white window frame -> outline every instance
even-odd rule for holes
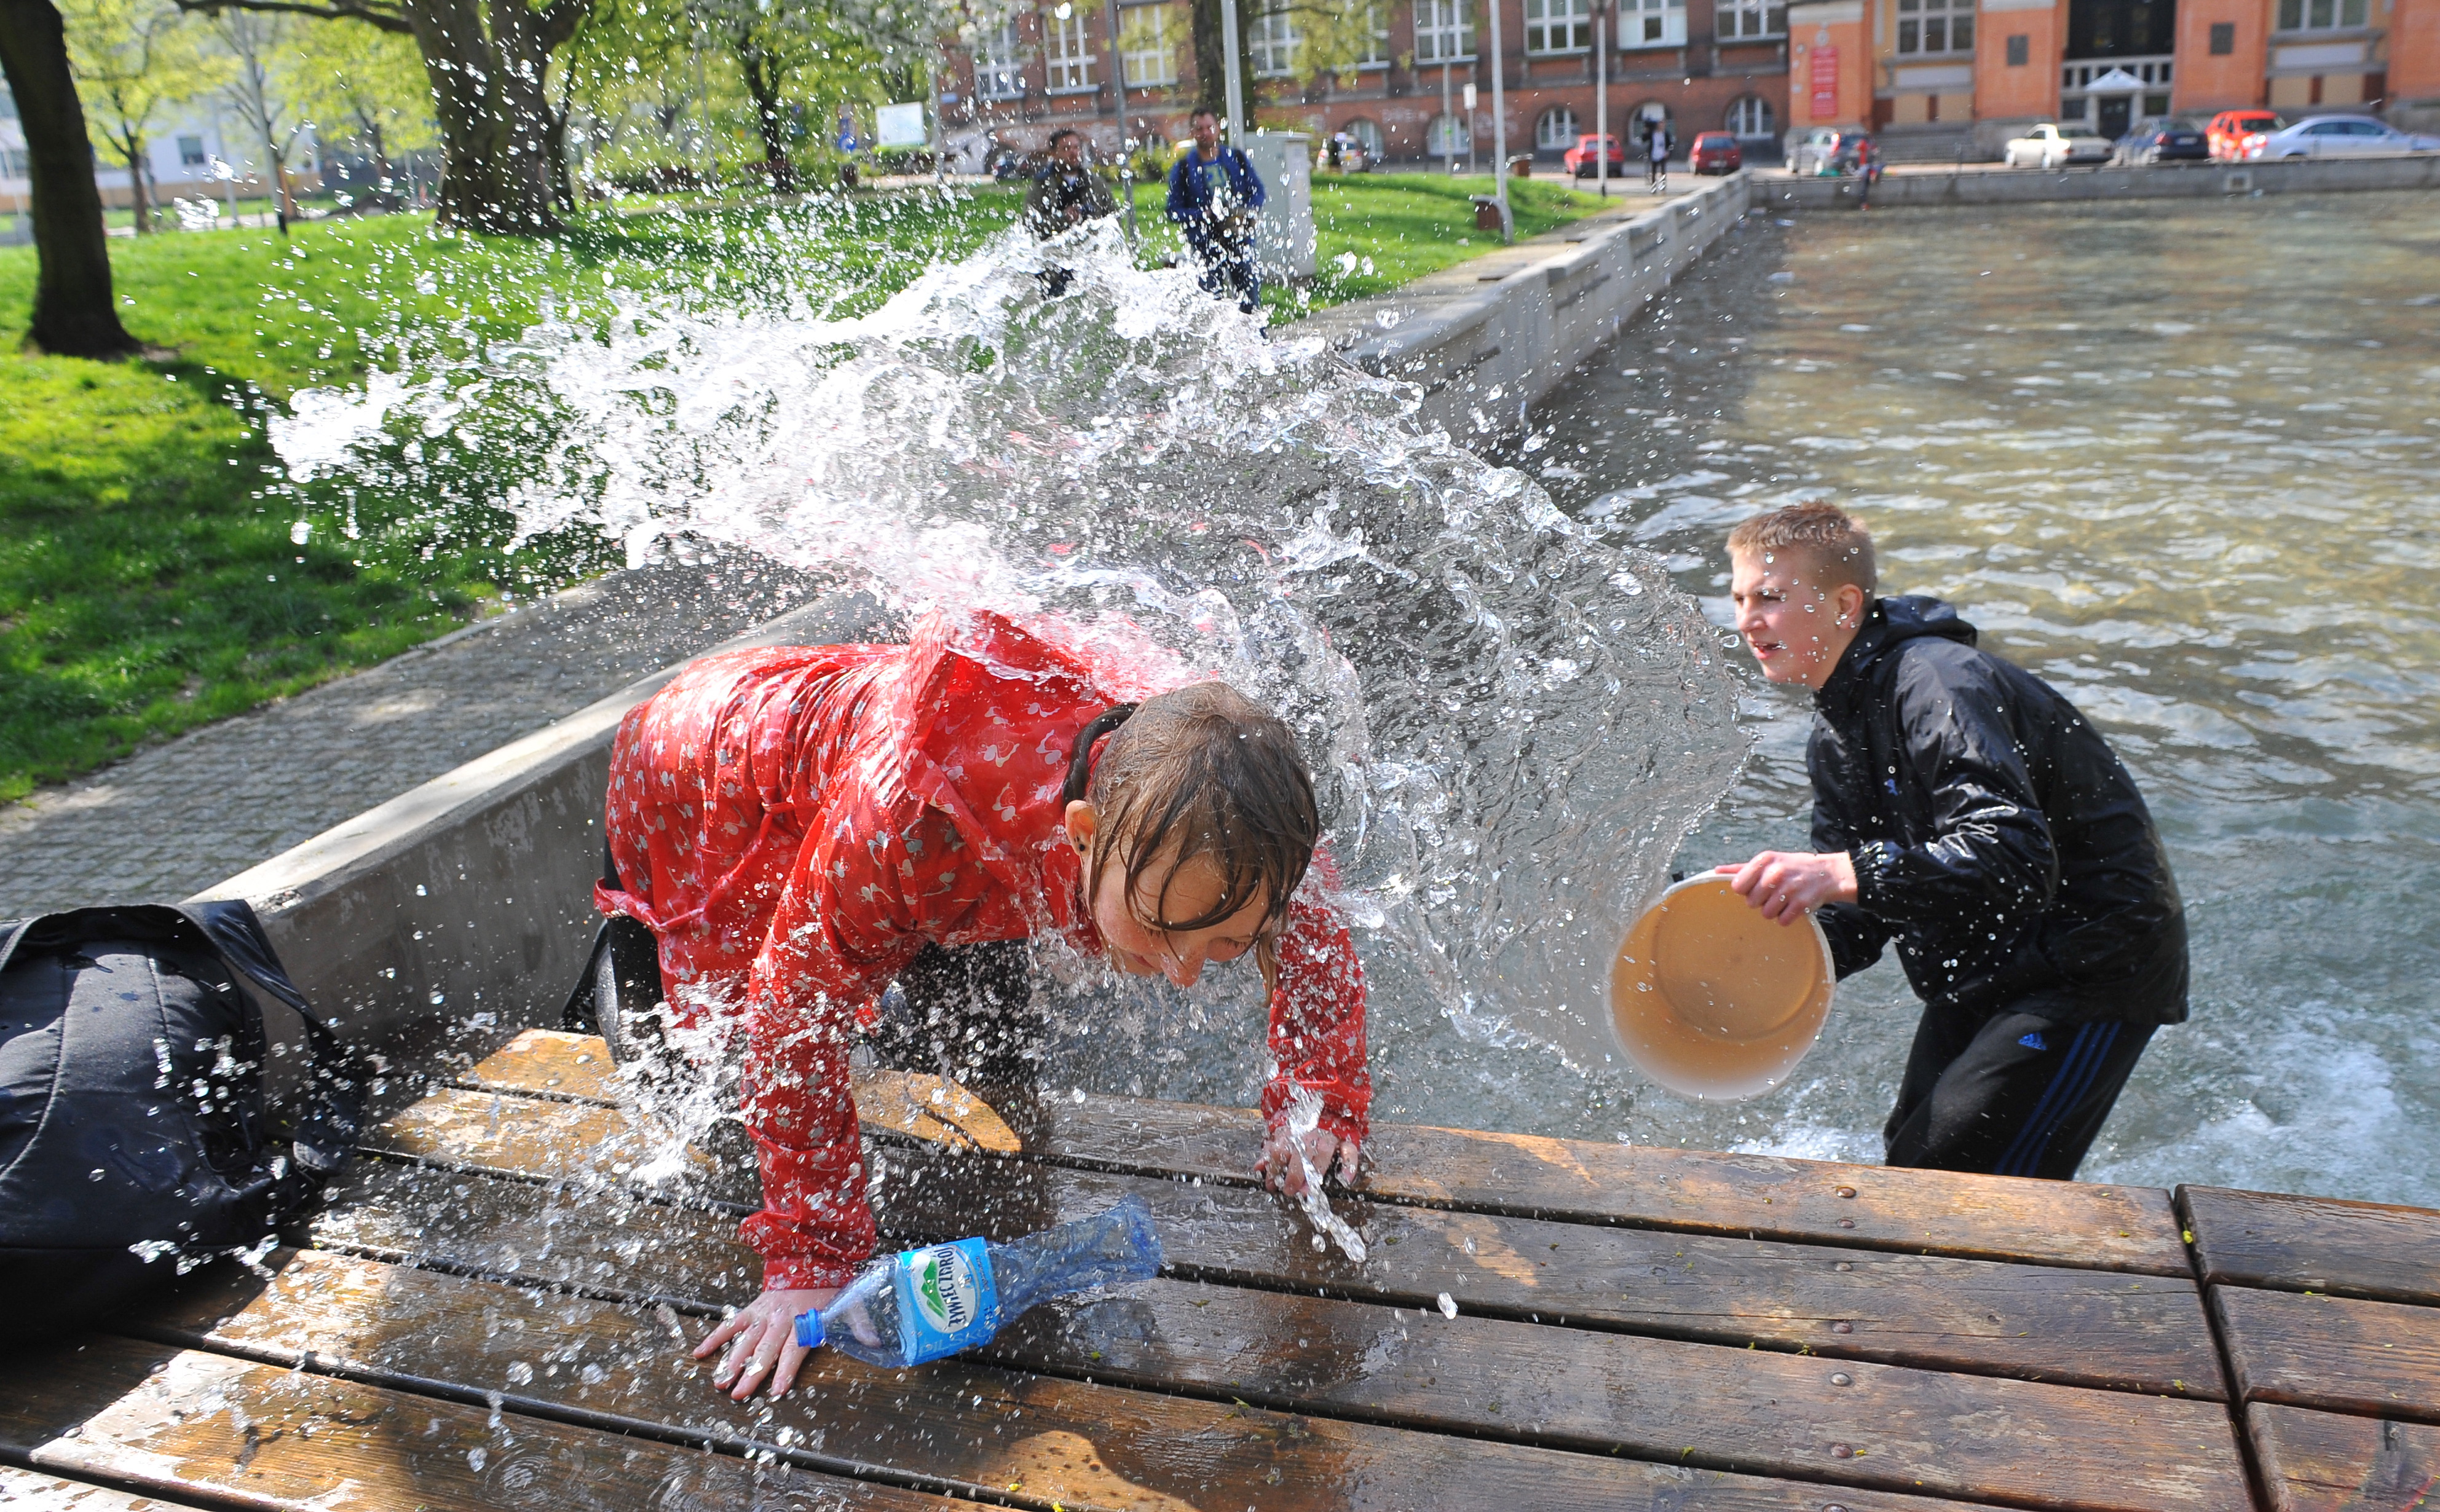
[[[1759,96],[1747,96],[1731,102],[1724,120],[1725,129],[1742,140],[1757,140],[1776,136],[1778,128],[1774,111],[1768,100]],[[1739,116],[1758,112],[1761,117],[1760,122],[1741,122]],[[1741,124],[1758,124],[1759,130],[1749,132],[1740,130]]]
[[[1565,103],[1549,107],[1537,116],[1534,128],[1534,144],[1537,151],[1564,151],[1574,147],[1580,132],[1580,122],[1573,109]],[[1552,130],[1563,120],[1564,126]]]
[[[1385,138],[1380,123],[1368,117],[1354,117],[1344,123],[1339,130],[1357,142],[1369,161],[1377,161],[1384,155]]]
[[[1129,89],[1143,89],[1174,85],[1177,80],[1175,43],[1167,36],[1166,22],[1173,6],[1163,3],[1130,6],[1121,10],[1121,77]]]
[[[1419,67],[1445,63],[1473,63],[1476,60],[1476,25],[1473,0],[1415,0],[1415,62]]]
[[[1081,8],[1073,8],[1069,16],[1063,20],[1053,10],[1042,12],[1045,38],[1046,93],[1054,97],[1089,92],[1097,88],[1093,76],[1096,56],[1086,35],[1085,14]]]
[[[1426,124],[1426,156],[1434,158],[1451,159],[1469,155],[1470,138],[1470,126],[1464,111],[1461,108],[1446,114],[1435,114]]]
[[[1527,54],[1535,57],[1576,56],[1591,51],[1591,0],[1524,0],[1523,9]]]
[[[1385,70],[1390,65],[1390,32],[1385,7],[1379,4],[1368,4],[1365,8],[1364,47],[1355,65],[1359,70]]]
[[[1296,76],[1298,56],[1303,39],[1296,27],[1293,12],[1282,9],[1260,12],[1251,17],[1248,49],[1257,78],[1292,78]]]
[[[1786,33],[1786,0],[1724,0],[1717,9],[1718,36],[1723,43],[1783,39]]]
[[[1685,46],[1687,34],[1686,9],[1683,0],[1621,0],[1617,47],[1622,51]]]
[[[1975,0],[1896,0],[1896,54],[1906,58],[1971,56],[1974,51]],[[1936,28],[1944,44],[1935,49],[1927,44]]]
[[[2280,0],[2275,16],[2275,33],[2285,36],[2362,30],[2369,23],[2369,0]]]
[[[1020,99],[1026,92],[1023,56],[1014,22],[1005,23],[978,38],[972,51],[977,98],[988,100]]]

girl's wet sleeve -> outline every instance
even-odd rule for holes
[[[1299,1086],[1316,1093],[1321,1101],[1320,1128],[1338,1138],[1361,1142],[1368,1136],[1371,1090],[1367,1061],[1365,979],[1349,932],[1335,908],[1302,894],[1293,903],[1277,947],[1278,970],[1270,1003],[1269,1050],[1280,1072],[1264,1091],[1261,1106],[1266,1122],[1276,1127]]]
[[[849,1082],[848,1060],[856,1016],[921,949],[922,937],[904,899],[921,875],[906,853],[905,828],[913,816],[852,798],[827,808],[802,847],[751,975],[741,1098],[744,1121],[757,1147],[765,1205],[741,1227],[744,1240],[763,1257],[765,1290],[840,1286],[852,1277],[874,1248],[875,1230],[866,1197],[856,1112]]]

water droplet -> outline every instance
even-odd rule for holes
[[[1444,1291],[1438,1294],[1437,1305],[1444,1318],[1453,1319],[1458,1316],[1459,1308],[1457,1304],[1448,1292]]]

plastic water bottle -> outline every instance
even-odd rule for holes
[[[986,1343],[1005,1325],[1041,1301],[1091,1288],[1154,1276],[1163,1264],[1161,1244],[1144,1202],[1131,1194],[1107,1211],[1000,1245],[977,1237],[901,1253],[874,1261],[824,1309],[798,1314],[795,1324],[796,1342],[809,1348],[826,1344],[877,1366],[899,1367],[934,1361]]]

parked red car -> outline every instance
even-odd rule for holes
[[[2281,130],[2286,124],[2280,116],[2268,109],[2222,111],[2209,121],[2206,132],[2210,158],[2218,161],[2243,161],[2258,156],[2264,140],[2270,133]]]
[[[1694,140],[1690,155],[1690,165],[1693,172],[1699,175],[1714,174],[1723,175],[1736,172],[1742,167],[1742,152],[1736,138],[1728,132],[1714,131],[1698,133]]]
[[[1609,178],[1624,177],[1626,154],[1620,138],[1588,133],[1578,137],[1576,145],[1563,153],[1564,168],[1576,178],[1596,177],[1603,148],[1606,143]]]

